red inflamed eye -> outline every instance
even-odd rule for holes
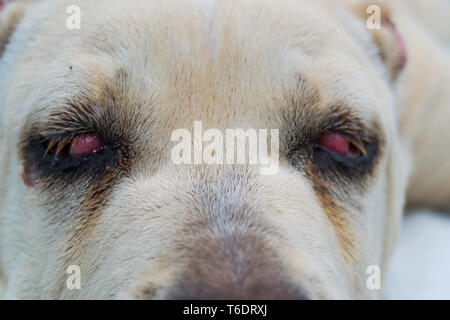
[[[323,134],[315,143],[327,151],[349,159],[355,159],[359,158],[365,154],[363,146],[359,146],[355,143],[347,136],[341,133],[333,132]]]
[[[68,156],[75,158],[83,157],[91,155],[97,152],[103,148],[104,144],[102,137],[96,134],[92,133],[88,133],[75,137],[70,144],[70,147],[68,151]]]

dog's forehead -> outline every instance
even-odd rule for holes
[[[333,26],[327,22],[320,10],[310,5],[299,6],[295,1],[286,1],[281,4],[270,1],[193,1],[156,1],[120,4],[122,8],[100,13],[91,7],[85,14],[83,7],[83,27],[77,32],[67,34],[71,39],[70,51],[73,55],[74,45],[83,48],[83,53],[110,59],[115,67],[119,66],[133,74],[145,74],[146,78],[159,84],[160,88],[169,85],[171,92],[189,82],[195,88],[209,87],[213,84],[217,87],[231,85],[236,88],[262,85],[273,86],[275,82],[285,81],[291,75],[291,85],[295,85],[294,78],[302,69],[299,64],[302,55],[307,65],[318,56],[324,56],[334,37],[329,36]],[[89,62],[89,58],[79,57],[84,63]]]
[[[285,92],[294,93],[299,82],[305,79],[319,89],[323,99],[345,104],[355,109],[361,109],[361,114],[378,113],[377,107],[390,104],[380,102],[380,97],[387,96],[385,89],[371,80],[377,77],[363,53],[340,28],[323,7],[315,2],[305,1],[204,1],[200,0],[174,1],[118,1],[112,5],[100,2],[79,1],[81,17],[81,29],[72,30],[59,26],[67,16],[64,3],[58,3],[50,14],[53,18],[46,21],[37,37],[38,46],[59,41],[61,46],[49,48],[47,58],[39,57],[40,63],[33,66],[37,79],[22,77],[45,85],[40,94],[48,99],[45,105],[59,107],[58,101],[78,92],[89,95],[98,95],[109,85],[117,80],[117,74],[126,74],[119,85],[131,88],[127,93],[146,103],[150,101],[160,108],[152,108],[151,112],[159,111],[158,118],[171,117],[176,112],[182,126],[186,121],[203,120],[215,118],[246,121],[264,113],[264,108],[284,108]],[[37,55],[25,54],[22,70],[26,72],[28,64],[36,61]]]

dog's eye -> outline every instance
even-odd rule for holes
[[[104,146],[103,138],[99,135],[94,133],[88,133],[77,136],[72,139],[63,139],[59,141],[52,141],[48,144],[47,149],[47,153],[59,159],[76,158],[86,157],[91,155],[101,150]]]
[[[25,135],[24,142],[20,155],[24,162],[24,179],[27,185],[33,185],[36,179],[52,177],[71,183],[75,182],[82,176],[94,179],[99,177],[107,170],[114,168],[125,168],[124,164],[128,161],[129,149],[118,140],[103,136],[97,133],[92,132],[63,136],[45,137],[41,135]]]
[[[318,140],[316,141],[316,145],[323,150],[327,151],[331,153],[350,160],[359,158],[366,154],[363,145],[359,143],[352,141],[349,137],[344,134],[337,132],[329,132],[320,136]]]
[[[102,149],[104,145],[103,138],[96,134],[84,134],[74,138],[70,145],[69,152],[69,156],[76,158],[81,157],[88,156],[95,153]]]
[[[43,156],[39,156],[39,148],[31,148],[31,151],[36,150],[36,153],[30,152],[32,162],[38,163],[40,168],[44,168],[44,172],[58,172],[65,174],[83,165],[87,165],[85,172],[89,171],[99,173],[104,169],[114,165],[120,158],[121,149],[113,144],[107,144],[102,136],[96,133],[86,133],[73,136],[57,137],[47,140],[42,143]]]

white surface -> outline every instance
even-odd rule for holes
[[[450,299],[450,214],[441,214],[428,211],[420,211],[406,214],[404,221],[402,230],[387,276],[384,291],[384,299]]]

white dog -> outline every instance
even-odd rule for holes
[[[0,17],[0,263],[5,298],[168,298],[235,298],[266,299],[377,298],[381,291],[368,286],[368,268],[379,267],[383,276],[396,239],[406,197],[410,204],[449,208],[450,203],[449,96],[450,60],[441,43],[449,38],[442,20],[433,19],[427,32],[427,12],[407,1],[372,2],[327,0],[98,0],[43,0],[2,2]],[[170,135],[179,128],[192,129],[195,121],[202,121],[203,129],[279,129],[279,169],[275,175],[261,175],[258,164],[176,164],[170,159],[174,145]],[[67,287],[68,270],[78,270],[81,281],[80,289]]]

